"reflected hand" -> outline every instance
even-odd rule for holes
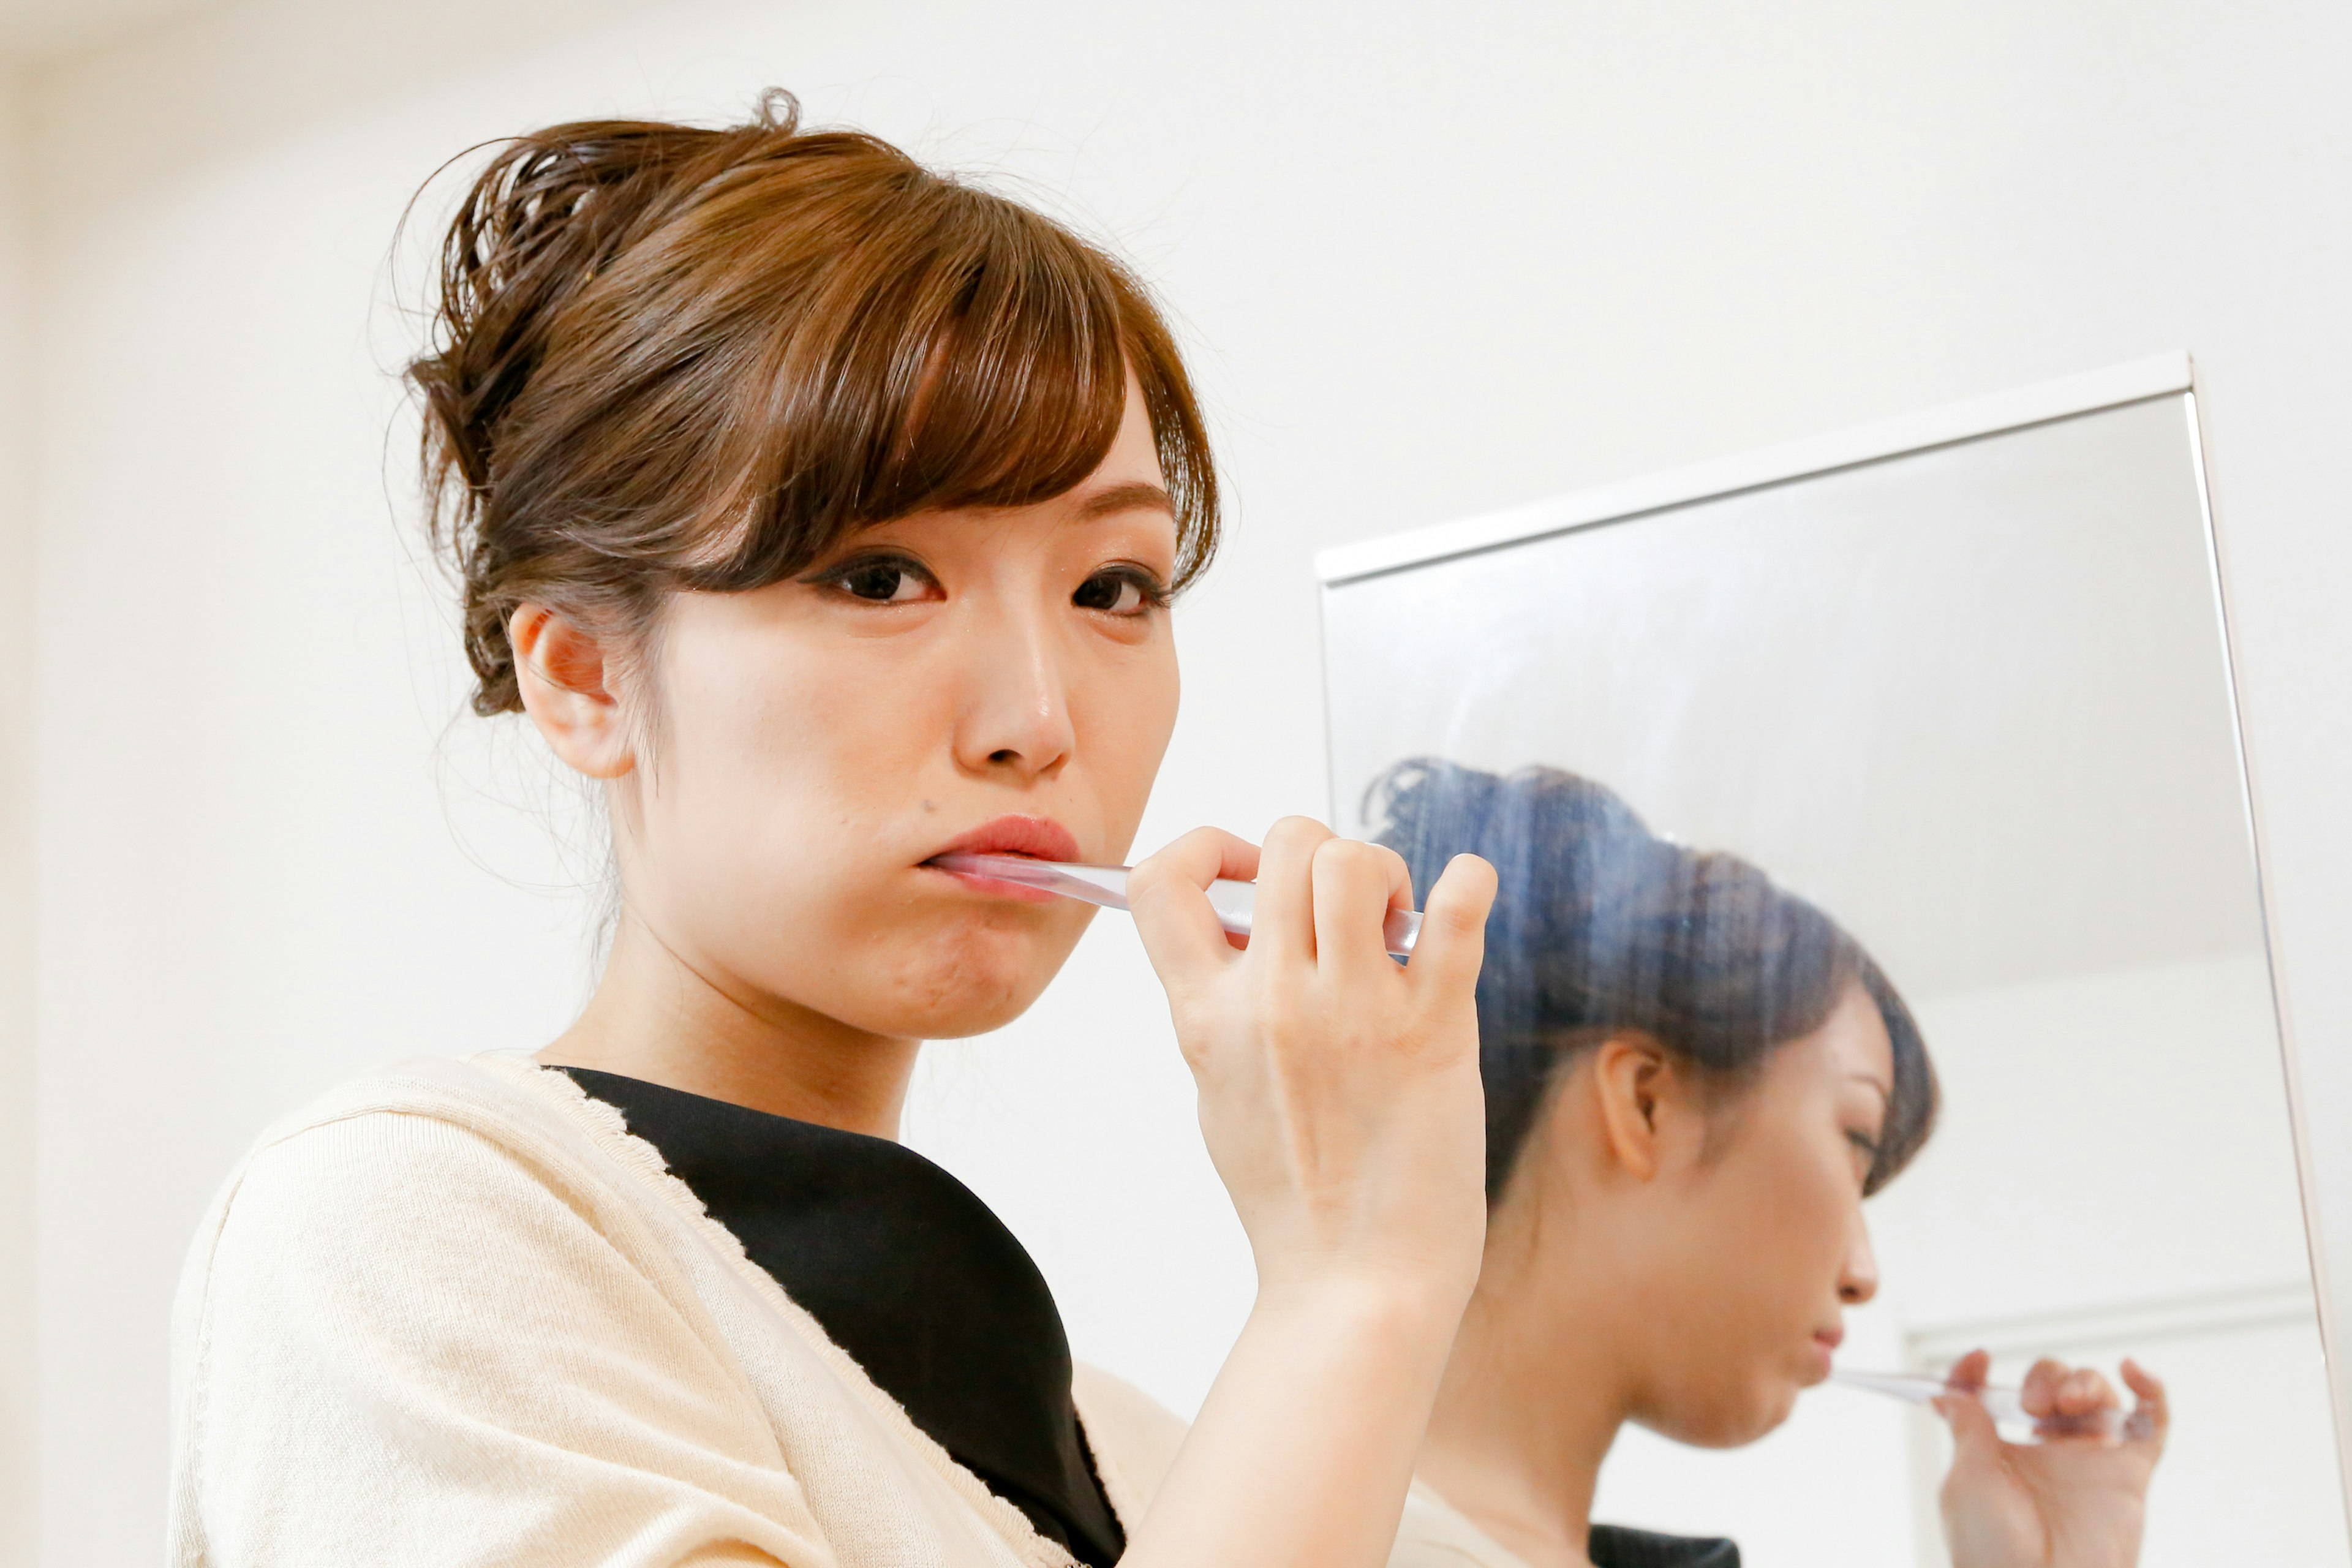
[[[2168,1418],[2163,1384],[2126,1358],[2121,1373],[2137,1399],[2120,1438],[2063,1435],[2066,1426],[2097,1421],[2121,1406],[2116,1393],[2101,1373],[2045,1359],[2033,1365],[2021,1392],[2024,1407],[2042,1426],[2043,1440],[2033,1444],[2005,1443],[1972,1391],[1983,1385],[1990,1356],[1978,1350],[1956,1363],[1948,1381],[1953,1392],[1936,1401],[1952,1431],[1957,1452],[1941,1493],[1943,1519],[1954,1568],[2132,1568],[2139,1555],[2147,1487],[2166,1438]]]

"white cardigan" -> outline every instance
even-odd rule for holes
[[[1408,1494],[1388,1568],[1526,1568],[1524,1562],[1485,1533],[1423,1483],[1416,1482]]]
[[[916,1426],[665,1169],[659,1155],[566,1075],[498,1055],[413,1063],[347,1084],[268,1131],[226,1184],[193,1244],[174,1313],[170,1559],[173,1568],[655,1568],[751,1563],[829,1568],[1063,1568],[1071,1559]],[[1126,1384],[1082,1367],[1074,1393],[1107,1495],[1131,1529],[1182,1438],[1182,1424]]]

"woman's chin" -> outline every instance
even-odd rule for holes
[[[1024,1014],[1034,1002],[1043,985],[1013,991],[1003,991],[945,997],[900,1019],[902,1026],[890,1031],[904,1037],[934,1040],[958,1039],[986,1034],[1009,1025]]]
[[[1058,972],[1076,937],[1063,940],[1055,932],[991,933],[991,940],[958,943],[944,952],[933,951],[903,970],[883,1003],[894,1026],[878,1032],[925,1039],[960,1038],[999,1029],[1026,1012]]]
[[[1030,1006],[1059,971],[1084,928],[1082,920],[1006,921],[1001,918],[982,926],[966,922],[907,942],[835,940],[824,945],[823,957],[797,953],[790,966],[751,972],[754,984],[861,1031],[895,1038],[947,1039],[982,1034],[1011,1023]]]
[[[1665,1437],[1690,1447],[1722,1449],[1739,1447],[1759,1441],[1784,1424],[1792,1413],[1800,1387],[1787,1379],[1776,1377],[1763,1381],[1735,1394],[1727,1390],[1723,1398],[1708,1402],[1704,1408],[1689,1410],[1671,1424],[1645,1422]]]

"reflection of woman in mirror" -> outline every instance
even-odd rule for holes
[[[1393,1567],[1618,1564],[1729,1568],[1735,1547],[1589,1525],[1598,1473],[1620,1427],[1630,1420],[1687,1444],[1726,1447],[1758,1440],[1788,1418],[1799,1391],[1828,1375],[1844,1308],[1870,1300],[1878,1284],[1861,1202],[1894,1177],[1927,1141],[1937,1108],[1935,1079],[1911,1013],[1874,962],[1827,916],[1732,855],[1693,851],[1654,836],[1613,792],[1564,771],[1528,770],[1507,778],[1426,760],[1400,765],[1375,787],[1384,835],[1422,880],[1458,852],[1479,853],[1501,872],[1478,998],[1488,1121],[1489,1227],[1483,1276],[1453,1351]],[[2119,1444],[2087,1438],[2006,1445],[1974,1399],[1942,1400],[1958,1449],[1941,1501],[1957,1568],[2123,1568],[2137,1559],[2146,1488],[2164,1437],[2161,1385],[2126,1362],[2151,1435]],[[2028,1409],[2050,1418],[2083,1417],[2114,1407],[2117,1396],[2098,1373],[2044,1362],[2027,1379]],[[1957,1368],[1957,1380],[1982,1382],[1981,1352]]]

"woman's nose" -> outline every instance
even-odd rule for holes
[[[1014,614],[994,618],[962,653],[965,700],[954,740],[959,765],[973,773],[1008,774],[1024,780],[1053,774],[1068,760],[1076,743],[1066,683],[1048,629]]]
[[[1866,1226],[1857,1214],[1854,1223],[1853,1238],[1840,1272],[1839,1291],[1842,1302],[1849,1306],[1861,1306],[1874,1298],[1879,1285],[1879,1275]]]

